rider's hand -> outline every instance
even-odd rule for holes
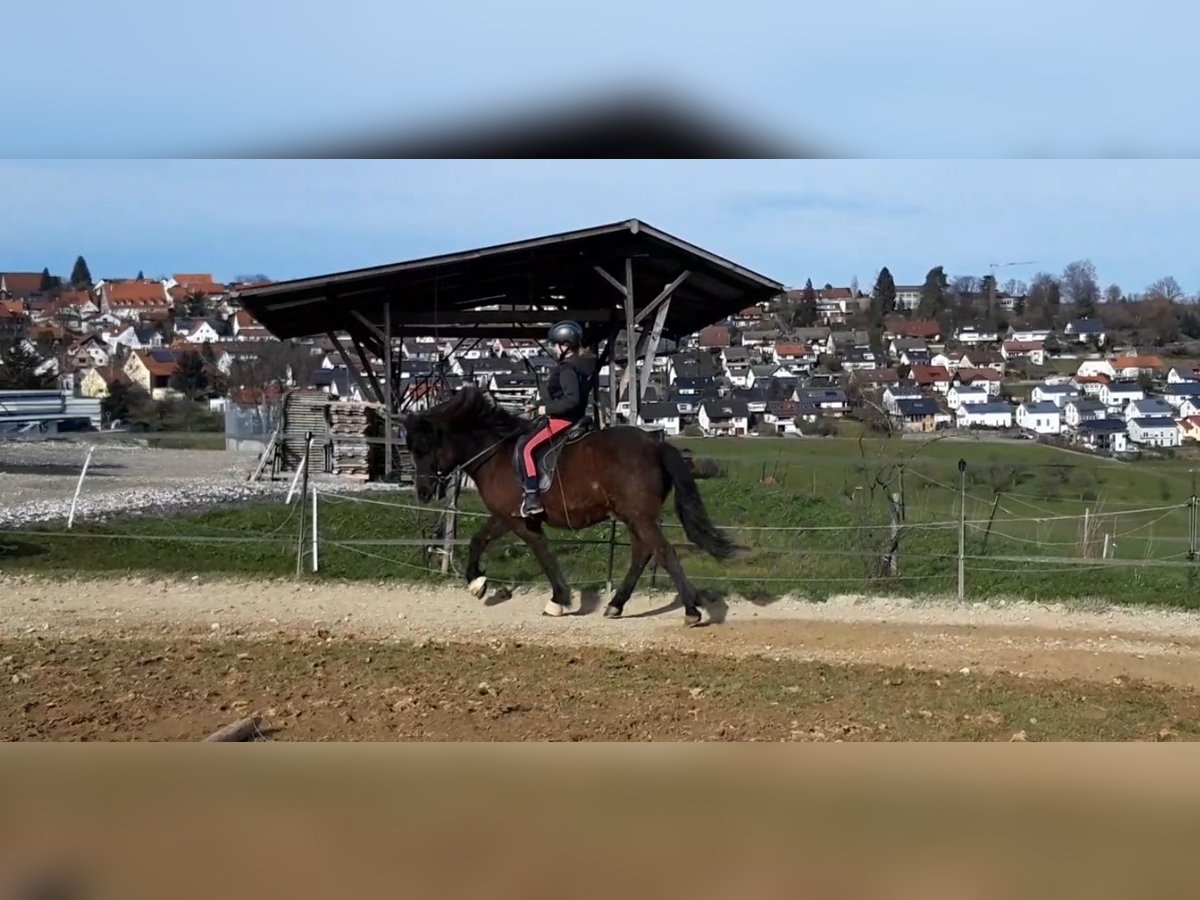
[[[546,409],[544,405],[537,407],[537,413],[540,415],[546,415]]]

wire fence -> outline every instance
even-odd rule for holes
[[[1020,491],[984,493],[961,472],[958,486],[926,470],[908,467],[898,493],[885,490],[866,503],[859,488],[824,499],[731,479],[714,483],[712,508],[723,511],[719,524],[741,548],[734,561],[711,560],[689,544],[668,510],[661,525],[697,586],[771,594],[825,595],[835,591],[933,593],[968,599],[1005,595],[1050,599],[1078,596],[1200,607],[1200,586],[1197,582],[1197,502],[1194,495],[1163,503],[1096,500],[1083,505]],[[0,531],[0,561],[28,556],[25,566],[36,570],[38,558],[66,569],[76,562],[113,567],[134,557],[157,569],[176,564],[182,572],[197,566],[300,577],[462,579],[472,531],[489,517],[477,496],[464,493],[453,509],[421,503],[408,491],[342,491],[321,484],[296,484],[286,502],[252,512],[235,509],[195,517],[164,514],[118,523],[26,527]],[[576,532],[550,532],[552,545],[574,588],[611,587],[624,576],[630,539],[621,524],[606,523]],[[489,547],[485,562],[491,581],[515,586],[546,585],[545,577],[526,547],[511,539]],[[647,572],[651,585],[668,586],[669,582],[653,563]]]

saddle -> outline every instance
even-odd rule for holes
[[[576,423],[540,446],[534,452],[534,462],[538,477],[538,491],[543,492],[548,490],[552,482],[561,452],[566,446],[577,442],[595,430],[595,423],[591,416],[586,415]],[[513,469],[519,479],[523,478],[522,452],[528,436],[517,441],[512,458]]]

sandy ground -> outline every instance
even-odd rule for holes
[[[537,592],[491,595],[481,602],[463,590],[363,583],[325,584],[194,579],[175,581],[143,578],[47,580],[31,576],[0,576],[0,637],[127,638],[206,633],[213,637],[264,640],[320,632],[333,638],[396,641],[449,640],[479,642],[508,638],[530,645],[610,648],[629,651],[665,649],[841,664],[875,664],[952,672],[1007,673],[1022,677],[1100,681],[1135,679],[1188,689],[1200,684],[1200,615],[1156,610],[1072,609],[1022,602],[959,605],[947,602],[841,597],[821,604],[783,599],[765,606],[738,600],[709,608],[710,622],[702,628],[684,629],[681,610],[668,595],[635,595],[621,621],[603,619],[598,595],[575,596],[573,614],[554,620],[540,614],[547,595]]]

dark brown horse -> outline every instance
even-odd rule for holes
[[[465,574],[472,593],[481,598],[487,590],[479,560],[490,543],[510,530],[529,546],[552,584],[553,595],[545,610],[548,615],[560,615],[570,607],[571,593],[543,532],[543,526],[576,530],[614,519],[625,523],[631,536],[632,563],[605,610],[605,617],[619,617],[652,555],[670,574],[685,611],[685,623],[690,626],[702,622],[697,591],[684,574],[677,554],[658,526],[662,506],[673,488],[675,493],[675,508],[689,541],[718,559],[732,556],[735,546],[711,523],[689,467],[679,450],[635,426],[614,426],[593,432],[562,447],[552,484],[542,497],[545,512],[529,520],[518,517],[522,488],[513,467],[513,454],[518,437],[531,431],[535,424],[496,405],[489,394],[469,386],[441,405],[406,419],[406,442],[414,460],[417,497],[424,503],[443,495],[447,480],[457,468],[472,479],[492,516],[471,540]]]

